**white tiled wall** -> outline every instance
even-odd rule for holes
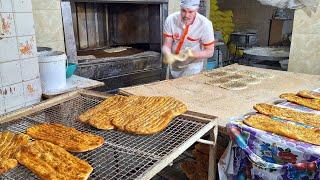
[[[3,114],[5,111],[4,96],[2,94],[2,89],[0,86],[0,114]]]
[[[32,13],[32,4],[31,0],[12,0],[13,6],[13,11],[16,12],[27,12]]]
[[[15,16],[15,22],[17,29],[17,36],[21,36],[34,35],[35,33],[33,17],[32,13],[16,13]]]
[[[41,85],[39,79],[39,78],[36,79],[24,82],[23,85],[24,90],[25,94],[25,99],[26,103],[32,102],[35,101],[39,101],[41,96]]]
[[[23,59],[21,62],[21,66],[22,80],[25,81],[33,80],[34,79],[39,78],[39,70],[38,59],[36,58],[33,58],[29,59]]]
[[[0,64],[0,74],[2,81],[2,86],[6,86],[16,84],[20,82],[22,82],[21,69],[21,65],[20,60],[16,60],[18,61],[11,61],[3,63]]]
[[[35,29],[33,17],[31,0],[0,0],[0,69],[0,114],[6,113],[38,102],[40,101],[42,91],[40,83],[39,74],[38,58],[36,56],[36,48]]]
[[[20,58],[19,57],[17,45],[17,41],[16,37],[13,37],[9,38],[5,38],[1,40],[0,41],[0,63],[6,61],[16,60]],[[0,15],[1,17],[1,12]]]

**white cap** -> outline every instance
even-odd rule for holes
[[[180,8],[186,8],[190,9],[195,10],[199,8],[200,0],[181,0],[180,6],[182,7]]]

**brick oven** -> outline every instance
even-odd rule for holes
[[[61,2],[65,37],[66,51],[70,61],[78,64],[77,74],[81,76],[105,82],[106,86],[100,89],[102,91],[112,91],[118,88],[137,84],[146,83],[162,79],[165,71],[161,61],[162,31],[164,21],[168,14],[168,0],[70,0]]]

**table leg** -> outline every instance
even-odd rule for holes
[[[219,126],[216,126],[211,130],[210,135],[210,141],[214,142],[213,143],[213,145],[210,145],[209,158],[209,163],[208,176],[208,180],[215,180],[216,178],[217,165],[216,161],[217,159],[216,155],[217,147],[218,127]]]

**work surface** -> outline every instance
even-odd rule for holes
[[[69,92],[80,89],[92,89],[98,87],[104,86],[104,84],[105,83],[94,80],[82,77],[75,75],[73,75],[73,76],[67,79],[67,81],[66,86],[62,89],[45,92],[44,90],[43,95],[43,96],[47,98],[51,98],[61,94]]]
[[[216,116],[218,117],[218,123],[220,127],[225,127],[231,117],[239,116],[247,113],[253,110],[253,105],[264,102],[271,103],[279,99],[280,94],[288,92],[296,92],[303,89],[307,89],[312,90],[320,87],[320,75],[311,75],[265,69],[251,67],[234,64],[226,67],[233,67],[243,70],[272,73],[274,78],[262,80],[261,84],[253,85],[249,85],[247,89],[241,90],[228,90],[215,86],[204,83],[210,79],[210,78],[202,74],[170,80],[162,81],[143,85],[120,89],[120,93],[128,94],[152,96],[172,96],[182,101],[188,105],[188,110]]]

